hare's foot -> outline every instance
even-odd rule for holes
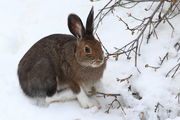
[[[79,93],[77,94],[77,98],[81,106],[86,109],[96,106],[99,110],[101,106],[100,105],[96,100],[91,99],[86,95],[85,91],[81,88]]]
[[[47,102],[45,103],[51,104],[49,103],[58,102],[64,102],[76,99],[76,95],[73,93],[71,89],[66,89],[68,90],[65,90],[59,93],[55,93],[54,95],[50,97],[46,97],[45,101]]]

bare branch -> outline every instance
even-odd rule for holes
[[[152,2],[149,8],[146,9],[146,11],[150,10],[154,4],[153,5],[154,2],[158,2],[158,4],[149,17],[146,17],[142,19],[138,19],[140,18],[134,16],[130,13],[128,13],[128,16],[133,19],[141,22],[140,24],[134,27],[130,28],[130,26],[119,16],[117,16],[120,22],[124,23],[127,29],[127,30],[131,31],[132,35],[136,32],[138,33],[138,34],[137,38],[125,45],[121,48],[116,48],[116,51],[112,53],[109,53],[105,47],[103,46],[107,54],[107,57],[113,56],[115,59],[116,60],[118,60],[118,57],[123,54],[124,55],[128,58],[126,59],[131,59],[131,55],[133,54],[135,59],[135,66],[138,67],[138,56],[142,55],[141,54],[141,46],[143,42],[146,31],[148,32],[147,39],[147,41],[145,42],[149,43],[149,41],[152,35],[155,35],[156,38],[158,38],[158,36],[156,32],[156,29],[162,21],[166,21],[170,26],[172,29],[172,34],[174,31],[174,27],[170,20],[174,14],[180,14],[180,10],[179,7],[180,1],[174,2],[171,1],[173,0],[109,0],[105,6],[101,9],[95,18],[98,22],[95,28],[97,30],[99,25],[107,15],[110,12],[114,14],[115,8],[123,8],[130,9],[142,2]],[[165,2],[166,3],[170,5],[168,9],[167,9],[165,13],[162,12],[164,7]]]
[[[104,97],[104,98],[109,97],[113,97],[117,98],[117,97],[122,95],[120,94],[116,94],[108,93],[96,92],[96,95],[98,95],[98,97]],[[99,95],[100,95],[101,96],[99,96]]]
[[[175,98],[179,99],[178,100],[178,104],[180,104],[180,91]]]
[[[171,78],[173,78],[175,75],[176,74],[180,67],[180,63],[179,63],[173,67],[166,75],[167,78],[172,71],[173,73],[172,75]],[[173,72],[174,71],[174,72]]]
[[[109,105],[107,110],[104,112],[109,113],[111,108],[114,108],[114,103],[117,103],[118,104],[116,108],[119,109],[120,107],[122,111],[126,116],[126,114],[123,107],[122,106],[119,100],[118,99],[119,96],[120,98],[121,94],[114,94],[108,93],[96,92],[97,97],[102,97],[105,98],[110,97],[114,97],[114,98],[110,104],[107,105]],[[99,96],[99,95],[100,95],[101,96]]]
[[[103,44],[100,38],[96,32],[96,35],[103,48],[106,52],[107,55],[109,55],[109,53],[105,46]]]
[[[150,66],[149,64],[146,64],[145,67],[147,68],[151,68],[155,70],[156,72],[157,70],[158,69],[161,67]]]
[[[119,82],[122,82],[127,81],[129,84],[129,79],[133,76],[132,73],[129,77],[121,79],[117,78],[118,83]]]
[[[164,108],[165,107],[158,102],[155,106],[154,112],[158,112],[160,107]]]
[[[160,64],[158,65],[162,65],[166,58],[168,61],[168,57],[169,53],[168,51],[163,58],[159,57],[160,60]]]

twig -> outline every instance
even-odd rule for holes
[[[138,92],[132,92],[133,97],[139,100],[143,99],[142,98]]]
[[[154,112],[158,112],[160,107],[164,108],[165,107],[158,102],[155,106]]]
[[[168,61],[168,58],[169,52],[167,52],[163,58],[159,57],[160,61],[160,65],[159,63],[160,67],[164,62],[166,58]]]
[[[152,32],[149,33],[147,39],[147,43],[149,43],[150,38],[153,33],[154,30],[155,32],[155,30],[163,20],[168,20],[166,19],[167,15],[171,12],[171,10],[174,6],[175,5],[170,5],[170,6],[166,12],[162,17],[159,17],[159,19],[157,23],[155,24],[153,29]],[[170,25],[171,25],[171,24],[170,23]],[[174,30],[174,29],[173,28],[173,30]]]
[[[113,10],[116,5],[117,4],[122,0],[117,1],[119,2],[114,1],[116,2],[111,6],[109,10],[103,14],[103,12],[106,8],[106,6],[107,8],[109,4],[110,5],[113,0],[110,0],[99,12],[96,16],[94,20],[96,21],[99,16],[99,19],[94,29],[95,29],[94,32],[95,30],[95,34],[97,30],[99,26],[99,25],[107,14]]]
[[[113,0],[110,0],[99,12],[94,19],[95,21],[103,11]]]
[[[159,2],[161,0],[127,0],[125,1],[137,2]],[[165,1],[166,1],[167,0],[165,0]]]
[[[173,67],[166,75],[167,78],[171,72],[174,71],[173,75],[170,77],[173,78],[179,69],[180,67],[180,63],[179,63]]]
[[[104,112],[109,114],[110,110],[110,109],[114,107],[113,105],[116,101],[118,104],[117,109],[121,108],[122,112],[126,115],[126,114],[124,110],[124,109],[121,104],[117,99],[116,97],[109,105],[108,109]]]
[[[161,68],[159,67],[150,66],[149,64],[146,64],[145,67],[148,68],[153,68],[156,72],[157,70],[157,69]]]
[[[175,98],[179,99],[178,100],[178,104],[180,104],[180,91]]]
[[[109,54],[108,50],[106,48],[103,44],[100,38],[96,32],[96,35],[98,39],[101,44],[107,55],[108,57]]]
[[[118,109],[121,108],[122,112],[126,115],[125,111],[124,111],[123,107],[122,107],[120,102],[117,98],[121,96],[121,94],[114,94],[108,93],[96,92],[96,93],[98,96],[96,97],[104,97],[102,98],[110,97],[114,97],[113,101],[109,104],[108,103],[109,106],[107,110],[104,112],[109,113],[110,111],[110,109],[114,107],[113,105],[115,102],[119,104],[118,105],[116,108]],[[100,94],[102,96],[99,96]]]
[[[134,90],[132,90],[132,86],[131,86],[129,81],[130,79],[133,75],[132,74],[126,78],[121,79],[117,78],[117,81],[121,83],[122,82],[127,81],[128,86],[128,90],[134,98],[138,99],[139,100],[143,99],[142,98],[138,92]]]
[[[119,49],[115,52],[111,54],[108,55],[110,56],[114,56],[114,55],[118,57],[118,56],[122,54],[126,54],[127,58],[130,58],[131,53],[134,52],[135,54],[135,65],[137,68],[138,57],[140,54],[140,49],[142,44],[143,38],[144,33],[148,26],[149,25],[152,23],[152,19],[153,19],[155,15],[161,7],[163,5],[164,1],[161,1],[158,5],[154,11],[151,15],[150,17],[144,18],[144,20],[142,20],[142,22],[139,26],[135,28],[129,28],[128,24],[123,20],[119,17],[118,17],[121,22],[122,20],[123,24],[124,22],[127,28],[128,29],[132,31],[133,34],[134,30],[137,30],[138,27],[139,29],[140,32],[137,38],[132,41],[126,45]],[[140,26],[142,28],[139,28]]]
[[[129,80],[133,75],[132,74],[126,78],[121,79],[117,78],[118,83],[119,82],[122,82],[127,81],[129,84]]]
[[[174,47],[178,52],[180,49],[180,43],[178,41],[174,46]]]
[[[152,14],[150,16],[143,19],[140,19],[134,16],[130,13],[127,15],[130,17],[141,22],[140,24],[132,28],[129,27],[128,23],[125,22],[121,17],[117,16],[119,19],[119,21],[123,22],[126,26],[128,31],[129,29],[134,35],[135,31],[139,32],[139,34],[136,39],[133,40],[121,48],[117,49],[116,50],[115,52],[111,53],[107,52],[107,50],[105,50],[107,53],[107,57],[113,56],[117,61],[120,54],[121,55],[123,54],[127,56],[127,59],[131,59],[132,52],[133,54],[134,52],[135,60],[135,65],[137,68],[138,62],[138,56],[140,56],[141,48],[141,46],[143,42],[144,35],[146,30],[148,30],[147,41],[148,44],[152,35],[155,35],[157,39],[158,37],[158,36],[156,32],[156,29],[162,21],[167,21],[167,22],[173,30],[172,32],[173,34],[174,28],[174,27],[170,21],[169,19],[175,14],[180,14],[180,10],[179,7],[180,1],[174,2],[173,2],[170,0],[124,0],[109,0],[105,6],[101,9],[95,18],[95,20],[98,20],[97,24],[95,28],[97,29],[99,25],[103,20],[109,12],[115,13],[112,11],[114,11],[116,7],[120,7],[124,8],[129,9],[133,7],[142,2],[152,2],[152,3],[149,9],[145,9],[149,11],[152,7],[154,2],[159,2],[159,3],[155,9],[154,9]],[[162,16],[162,12],[164,7],[165,2],[166,2],[171,5],[170,6],[164,14]],[[158,14],[158,19],[154,17]],[[104,47],[103,47],[104,49],[106,48]],[[130,5],[132,6],[127,6]]]
[[[109,97],[113,97],[117,98],[117,97],[122,95],[120,94],[116,94],[108,93],[96,92],[96,93],[98,96],[99,97],[105,97],[103,98]],[[98,95],[102,95],[100,96]]]
[[[137,99],[140,100],[143,98],[139,95],[139,93],[132,90],[132,86],[130,84],[128,87],[128,91],[131,92],[132,96]]]

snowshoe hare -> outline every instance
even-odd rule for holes
[[[83,25],[82,21],[78,16],[74,14],[70,14],[68,17],[68,25],[70,32],[75,36],[63,34],[54,34],[46,37],[40,40],[31,47],[23,57],[20,62],[18,66],[18,74],[20,85],[24,93],[28,96],[35,98],[44,98],[45,102],[50,103],[56,101],[64,101],[73,99],[77,99],[83,108],[89,108],[95,106],[100,107],[97,101],[88,97],[87,89],[91,88],[94,84],[98,82],[102,76],[106,66],[106,62],[103,51],[101,47],[101,43],[95,39],[93,35],[94,23],[94,12],[93,7],[88,16],[86,23],[86,29]]]

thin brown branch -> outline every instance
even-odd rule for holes
[[[151,68],[155,70],[153,71],[157,71],[157,69],[161,68],[159,67],[151,66],[148,64],[145,65],[146,68]]]
[[[141,48],[146,32],[148,32],[147,39],[147,41],[145,42],[149,43],[149,41],[152,35],[154,35],[157,39],[158,37],[156,28],[164,21],[165,21],[169,24],[172,29],[172,34],[174,31],[174,27],[170,20],[171,17],[176,13],[180,14],[180,10],[179,7],[180,1],[174,2],[173,2],[170,0],[109,0],[105,5],[99,12],[95,18],[96,22],[97,20],[97,24],[95,27],[95,33],[99,25],[107,15],[107,14],[111,12],[114,14],[115,8],[120,7],[118,8],[123,8],[130,9],[142,2],[153,2],[147,10],[149,10],[155,6],[153,3],[155,2],[159,2],[158,3],[156,7],[153,11],[151,15],[142,19],[138,19],[140,18],[134,16],[130,13],[127,15],[132,18],[134,18],[133,19],[141,22],[140,24],[132,28],[129,27],[129,24],[124,21],[121,17],[116,15],[118,18],[120,22],[124,23],[127,29],[127,30],[131,31],[132,35],[136,32],[138,33],[138,34],[137,38],[136,38],[122,47],[118,49],[116,49],[116,51],[112,53],[109,53],[105,47],[104,45],[103,47],[107,53],[107,57],[113,56],[116,59],[114,60],[118,60],[119,56],[123,54],[128,58],[126,59],[131,59],[131,56],[134,55],[135,63],[135,67],[139,68],[138,67],[138,56],[142,55],[141,54]],[[164,14],[163,10],[166,3],[170,5],[166,10]]]
[[[119,82],[122,82],[127,81],[129,84],[129,80],[133,75],[132,74],[126,78],[121,79],[117,78],[118,83]]]
[[[123,107],[122,106],[119,100],[118,99],[119,96],[120,98],[121,94],[116,94],[108,93],[96,92],[97,97],[101,97],[105,98],[110,97],[114,97],[114,98],[110,104],[108,104],[108,109],[104,112],[109,113],[110,111],[110,109],[114,108],[114,103],[115,103],[119,104],[115,107],[118,109],[121,108],[122,112],[126,115],[126,114]]]
[[[110,0],[99,12],[94,19],[95,21],[103,11],[113,0]]]
[[[138,36],[138,37],[126,45],[121,48],[115,52],[111,54],[109,54],[109,56],[114,55],[118,56],[125,53],[126,54],[128,54],[128,56],[126,57],[130,58],[131,53],[134,52],[135,54],[135,65],[137,68],[138,57],[140,54],[140,49],[142,44],[144,33],[149,25],[151,24],[153,19],[155,15],[161,7],[162,4],[163,6],[164,1],[161,1],[156,8],[153,13],[149,17],[145,18],[144,19],[140,25],[133,29],[131,28],[129,28],[128,24],[123,20],[121,19],[123,18],[118,17],[121,22],[122,20],[123,24],[124,22],[127,28],[128,29],[132,31],[133,34],[134,30],[137,30],[138,27],[140,32]],[[124,52],[119,52],[122,51]],[[133,18],[135,18],[134,16]]]
[[[122,112],[126,115],[125,111],[124,110],[124,109],[119,101],[119,99],[118,101],[116,97],[109,105],[108,109],[104,112],[109,114],[110,113],[110,109],[114,107],[113,104],[116,102],[118,104],[116,108],[118,109],[121,108]]]
[[[122,95],[120,94],[116,94],[108,93],[96,92],[96,95],[99,97],[105,97],[103,98],[110,97],[114,97],[116,98]]]
[[[147,39],[147,43],[149,43],[149,41],[153,33],[154,30],[155,32],[155,30],[163,20],[165,20],[167,16],[171,11],[171,10],[173,7],[173,5],[170,5],[170,6],[166,12],[162,17],[159,17],[158,22],[155,23],[157,24],[155,24],[153,29],[152,32],[149,33]]]

